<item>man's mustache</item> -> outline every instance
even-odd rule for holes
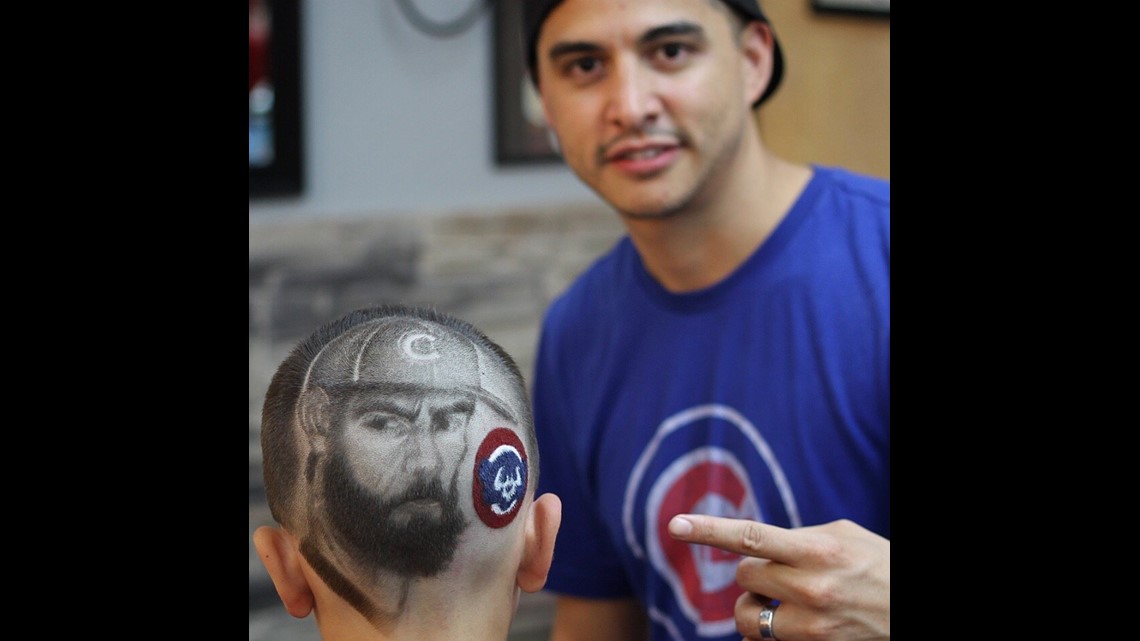
[[[681,130],[651,125],[629,128],[621,132],[611,139],[600,145],[597,151],[597,160],[599,164],[604,163],[611,150],[616,146],[631,141],[652,138],[667,139],[680,145],[688,145],[689,137]]]
[[[444,502],[450,494],[444,489],[442,482],[437,478],[417,477],[407,484],[402,492],[394,497],[384,501],[387,505],[397,506],[414,501],[426,499]]]

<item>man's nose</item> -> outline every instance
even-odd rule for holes
[[[606,116],[607,121],[623,129],[639,128],[656,120],[662,109],[662,103],[658,94],[654,75],[651,70],[643,68],[635,57],[619,57],[615,58],[609,81],[609,97]]]
[[[424,471],[434,471],[437,466],[434,454],[434,446],[430,428],[418,426],[404,438],[405,455],[403,459],[403,472],[412,474]]]

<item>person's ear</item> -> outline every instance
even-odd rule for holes
[[[561,523],[562,505],[559,497],[551,493],[547,493],[536,499],[532,505],[526,523],[526,538],[523,556],[518,572],[516,581],[519,588],[526,592],[537,592],[544,587],[551,564],[556,537]]]
[[[742,54],[742,66],[744,97],[749,108],[759,99],[771,80],[775,64],[775,39],[771,26],[764,22],[752,20],[746,24],[740,34],[740,46]]]
[[[544,127],[546,132],[548,143],[553,151],[557,154],[561,155],[561,143],[556,130],[550,116],[550,112],[547,107],[546,102],[544,98],[540,98],[544,123]]]
[[[303,570],[303,560],[295,539],[279,528],[267,526],[262,526],[256,529],[253,536],[254,545],[273,582],[277,592],[287,611],[294,617],[306,618],[314,607],[314,596]]]
[[[331,422],[330,407],[331,401],[324,389],[314,386],[309,386],[302,394],[299,400],[299,408],[301,424],[306,436],[312,441],[318,437],[326,434]]]

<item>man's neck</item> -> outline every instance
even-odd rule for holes
[[[508,594],[496,594],[490,589],[478,591],[468,590],[459,595],[455,586],[441,581],[417,580],[411,582],[407,600],[408,607],[404,608],[397,617],[380,617],[369,621],[345,602],[329,592],[323,592],[318,596],[315,614],[322,641],[415,641],[423,639],[469,639],[473,641],[504,641],[508,637],[511,621],[517,605]]]
[[[662,219],[622,219],[649,273],[666,289],[675,293],[696,291],[716,284],[732,273],[759,248],[783,219],[811,178],[811,168],[784,161],[762,147],[757,138],[755,145],[749,145],[725,179],[724,183],[689,208]]]
[[[495,569],[496,574],[482,574],[478,581],[462,577],[463,563],[453,564],[439,575],[429,578],[416,578],[366,569],[350,561],[344,550],[314,547],[312,540],[328,542],[333,538],[328,535],[304,540],[302,546],[311,570],[324,565],[322,574],[311,578],[316,602],[314,613],[323,641],[396,641],[426,639],[469,639],[473,641],[502,641],[507,638],[512,618],[517,608],[518,591],[513,582],[514,576],[503,567]],[[348,581],[358,602],[351,604],[331,589],[324,576],[334,581]],[[477,581],[479,590],[471,587]]]

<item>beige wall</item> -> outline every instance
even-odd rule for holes
[[[810,0],[767,0],[761,4],[775,26],[785,57],[785,78],[779,90],[757,115],[766,145],[791,160],[841,166],[877,176],[890,178],[890,18],[816,12]]]

